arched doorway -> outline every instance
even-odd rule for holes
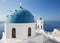
[[[16,38],[16,29],[14,28],[12,28],[12,38]]]
[[[31,27],[29,27],[28,30],[28,37],[31,36]]]

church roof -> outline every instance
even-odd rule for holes
[[[30,23],[34,22],[34,16],[31,14],[32,13],[27,10],[21,7],[17,10],[16,10],[9,15],[7,17],[7,22],[10,23]]]

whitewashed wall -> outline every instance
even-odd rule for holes
[[[16,30],[16,39],[18,39],[22,40],[26,38],[28,38],[28,28],[31,27],[31,37],[34,36],[35,36],[35,23],[7,23],[3,24],[5,25],[5,30],[6,38],[8,39],[12,38],[12,28],[15,28]]]

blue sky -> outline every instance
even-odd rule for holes
[[[38,17],[40,17],[47,21],[60,21],[60,0],[22,0],[22,7],[28,10],[34,15]],[[1,15],[5,15],[11,12],[10,11],[10,10],[14,11],[14,10],[19,8],[20,4],[19,6],[20,2],[20,0],[0,0],[0,17]],[[3,16],[1,20],[4,19]]]

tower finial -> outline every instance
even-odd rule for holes
[[[21,0],[20,1],[20,8],[22,5]]]
[[[20,8],[22,8],[22,0],[20,0]]]

